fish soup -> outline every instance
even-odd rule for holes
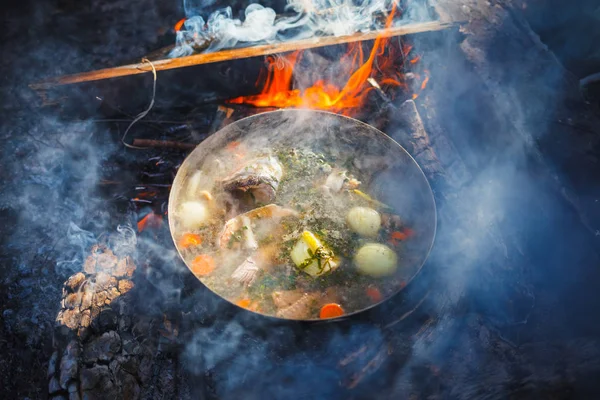
[[[353,155],[336,154],[304,148],[274,146],[270,148],[252,149],[234,140],[189,177],[183,184],[174,218],[174,236],[178,249],[192,272],[209,288],[222,297],[242,307],[262,314],[288,319],[308,320],[339,317],[362,310],[380,302],[399,290],[410,276],[403,272],[404,264],[412,262],[402,249],[415,233],[408,214],[378,199],[369,187],[370,177],[353,163]]]

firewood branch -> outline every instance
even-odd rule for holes
[[[280,43],[267,44],[250,47],[225,50],[209,53],[204,53],[178,58],[158,60],[153,62],[157,72],[161,71],[219,62],[301,50],[362,41],[374,40],[378,37],[387,38],[411,34],[444,30],[460,25],[460,22],[431,21],[427,22],[409,24],[388,29],[370,32],[362,32],[345,36],[329,37],[317,37]],[[35,90],[46,90],[58,86],[108,79],[152,72],[152,68],[146,63],[134,64],[57,77],[31,84],[30,87]]]

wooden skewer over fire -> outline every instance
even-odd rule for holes
[[[156,71],[160,71],[206,64],[267,55],[355,42],[373,40],[378,37],[387,38],[417,33],[438,31],[458,26],[461,22],[453,21],[433,21],[429,22],[414,23],[370,32],[361,32],[350,35],[340,36],[315,37],[311,38],[271,44],[260,45],[249,47],[224,50],[208,53],[202,53],[184,57],[159,60],[153,62]],[[137,63],[113,68],[109,68],[52,78],[31,84],[30,87],[35,90],[46,90],[58,86],[109,79],[152,72],[151,66],[147,63]]]

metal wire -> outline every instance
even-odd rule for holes
[[[142,112],[135,117],[133,121],[129,124],[122,137],[121,140],[124,145],[129,148],[136,149],[147,149],[150,147],[145,147],[135,146],[131,144],[126,143],[125,139],[129,131],[135,123],[144,118],[150,111],[153,107],[155,101],[157,74],[154,64],[148,59],[145,58],[141,61],[149,63],[152,69],[153,75],[153,85],[152,96],[151,101],[147,109]]]

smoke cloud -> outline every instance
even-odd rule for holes
[[[249,4],[245,10],[243,19],[234,18],[232,8],[228,7],[211,12],[205,21],[206,12],[211,9],[214,3],[195,0],[186,0],[184,4],[187,18],[182,29],[177,33],[176,48],[170,53],[170,57],[180,57],[190,55],[197,51],[209,52],[241,45],[280,42],[289,40],[309,38],[315,36],[341,36],[383,27],[381,16],[392,10],[393,0],[364,0],[358,3],[351,0],[332,1],[328,0],[309,1],[301,0],[289,0],[285,7],[286,15],[277,17],[274,9],[255,3]],[[423,6],[410,7],[400,23],[428,20],[428,14]]]

